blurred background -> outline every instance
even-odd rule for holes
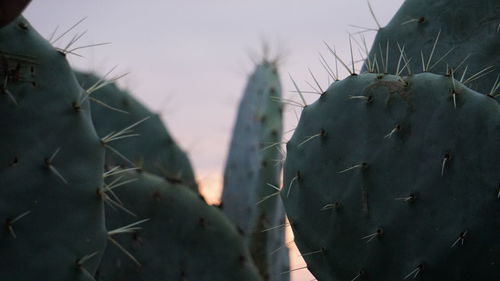
[[[361,60],[364,53],[361,35],[365,37],[369,49],[378,26],[385,26],[404,0],[371,0],[375,21],[365,0],[162,0],[134,1],[112,0],[45,0],[32,2],[23,14],[44,37],[56,39],[75,24],[81,22],[53,45],[64,48],[76,34],[85,33],[73,46],[100,45],[74,50],[79,56],[69,54],[68,58],[73,67],[104,74],[115,68],[109,77],[129,73],[117,82],[120,86],[129,90],[153,111],[160,114],[178,143],[189,155],[202,192],[210,203],[218,202],[221,190],[224,165],[239,101],[247,79],[255,64],[263,58],[263,45],[269,45],[269,56],[280,56],[280,70],[285,98],[299,100],[288,74],[292,75],[302,90],[312,91],[307,82],[315,83],[309,73],[309,67],[324,90],[331,81],[319,60],[321,53],[333,68],[335,59],[323,42],[335,47],[339,56],[347,62],[351,62],[349,33],[355,34],[352,41],[354,60]],[[291,245],[292,281],[307,281],[315,279],[308,272],[296,249]],[[294,128],[300,115],[300,107],[287,106],[285,112],[285,132]],[[313,94],[304,94],[309,104],[318,97]],[[339,75],[344,78],[348,72],[339,65]],[[292,135],[287,132],[285,141]]]

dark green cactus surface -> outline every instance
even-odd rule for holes
[[[224,187],[221,201],[224,212],[237,227],[241,229],[245,236],[254,260],[264,280],[276,281],[289,279],[289,274],[284,274],[288,269],[288,248],[284,246],[284,228],[266,230],[285,223],[285,217],[282,204],[279,199],[277,190],[273,188],[279,186],[281,170],[279,145],[282,137],[282,115],[281,86],[276,62],[265,60],[258,66],[250,77],[239,106],[238,115],[234,127],[230,148],[224,173]]]
[[[120,154],[109,151],[106,155],[106,163],[110,166],[120,165],[125,166],[131,166],[128,160],[148,172],[153,173],[173,181],[181,182],[193,190],[197,190],[197,186],[190,162],[186,154],[182,151],[168,132],[159,115],[153,113],[126,91],[120,89],[113,83],[94,92],[91,96],[99,102],[92,104],[92,116],[98,135],[103,137],[112,132],[121,130],[145,118],[149,118],[133,128],[131,133],[137,136],[112,142],[110,146]],[[93,74],[87,73],[75,72],[83,88],[90,88],[101,79]],[[100,104],[100,102],[127,113],[114,110]]]
[[[138,281],[192,280],[217,281],[227,280],[236,281],[256,281],[260,280],[256,269],[244,244],[243,238],[217,207],[207,205],[197,194],[181,185],[171,183],[155,175],[144,173],[130,172],[122,175],[124,180],[137,179],[135,181],[116,189],[115,193],[127,209],[136,214],[135,218],[122,212],[107,212],[106,217],[111,236],[117,243],[109,243],[97,276],[97,280],[125,281],[129,280]],[[144,219],[149,220],[135,226],[141,228],[129,233],[114,233],[113,229],[119,229],[124,226],[139,222]],[[124,248],[129,254],[119,248],[117,244]]]
[[[475,1],[461,0],[406,0],[396,14],[386,26],[379,29],[363,70],[377,69],[374,72],[395,74],[397,70],[406,75],[409,71],[415,73],[430,71],[436,73],[446,73],[453,69],[454,76],[457,80],[461,80],[469,87],[483,94],[498,95],[498,90],[491,92],[500,73],[500,0],[479,0]],[[400,58],[401,50],[405,51],[404,56]]]
[[[3,225],[0,235],[0,280],[49,280],[54,281],[91,280],[106,245],[106,232],[104,222],[103,201],[96,191],[103,183],[104,149],[93,127],[88,102],[82,102],[80,109],[75,109],[72,104],[82,99],[83,93],[64,56],[39,35],[24,18],[20,17],[0,30],[0,126],[2,131],[0,141],[0,215]]]
[[[423,73],[405,77],[371,74],[354,75],[335,83],[314,103],[305,108],[292,138],[287,145],[283,199],[297,245],[312,272],[318,280],[450,280],[457,281],[480,280],[500,280],[500,202],[499,195],[500,173],[500,106],[491,98],[471,90],[449,76]]]

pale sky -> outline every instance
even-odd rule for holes
[[[247,77],[253,69],[252,58],[260,58],[262,42],[268,42],[273,53],[279,53],[285,57],[280,69],[285,97],[298,100],[287,73],[292,75],[302,89],[309,90],[306,81],[313,82],[307,71],[309,67],[325,89],[328,85],[327,74],[319,62],[319,51],[334,65],[334,57],[329,53],[323,42],[336,46],[339,56],[350,62],[348,32],[354,33],[361,30],[353,25],[376,29],[377,25],[370,13],[365,0],[162,0],[129,1],[121,0],[34,0],[23,14],[43,36],[48,38],[58,25],[58,35],[81,19],[88,18],[54,45],[63,48],[76,33],[87,32],[74,46],[79,46],[107,42],[112,44],[85,49],[79,52],[84,58],[68,55],[70,62],[75,68],[96,71],[102,75],[118,64],[113,74],[117,75],[131,72],[118,83],[127,88],[153,111],[160,113],[177,142],[189,155],[202,190],[210,201],[216,201],[219,197],[223,169],[237,108]],[[371,0],[374,12],[380,24],[384,26],[400,6],[404,0]],[[287,107],[285,118],[285,131],[294,128],[300,113],[299,108]],[[305,269],[292,272],[292,281],[309,281],[315,279]],[[292,268],[301,268],[303,264],[296,249],[291,252]],[[366,42],[370,48],[375,32],[365,32]],[[317,99],[316,95],[307,95],[306,99],[309,103]],[[357,45],[353,43],[356,59],[360,58]],[[343,77],[346,72],[339,68]]]

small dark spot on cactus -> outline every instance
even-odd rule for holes
[[[376,232],[378,236],[382,236],[384,234],[384,230],[381,228],[380,228],[376,230]]]
[[[263,115],[259,118],[261,123],[265,123],[267,120],[267,116],[265,115]]]
[[[263,167],[267,167],[267,162],[268,161],[264,160],[261,162],[261,166]]]
[[[28,25],[24,22],[19,22],[18,25],[18,27],[22,29],[23,30],[28,30]]]
[[[101,275],[99,267],[96,272],[94,277],[96,280],[100,280],[101,279]]]
[[[240,236],[244,236],[245,234],[245,233],[241,227],[239,226],[236,227],[238,233]]]
[[[66,57],[66,53],[61,50],[57,50],[58,53],[64,57]]]
[[[373,96],[372,95],[368,95],[367,97],[367,101],[366,99],[367,103],[369,103],[373,102]]]
[[[73,102],[72,105],[73,109],[77,111],[78,111],[82,108],[81,107],[77,102]]]
[[[412,192],[412,195],[411,193],[405,201],[409,203],[413,203],[416,199],[415,193],[414,195]]]
[[[153,199],[158,202],[160,201],[162,196],[161,195],[160,191],[159,190],[155,190],[153,193]]]
[[[323,247],[322,246],[321,251],[322,255],[325,256],[326,256],[328,251],[327,248]]]
[[[445,161],[446,160],[447,161],[451,159],[451,155],[447,152],[448,153],[445,153],[443,157]]]
[[[320,132],[320,136],[322,137],[326,136],[326,131],[323,129],[321,129]]]
[[[81,269],[83,265],[80,258],[79,258],[75,260],[75,266],[77,269]]]
[[[181,280],[187,280],[187,273],[183,270],[181,270],[181,275],[180,273]]]
[[[33,87],[37,87],[37,85],[36,81],[31,81],[31,84]]]
[[[274,137],[277,136],[278,133],[276,129],[274,129],[271,131],[271,135]]]
[[[276,92],[276,89],[273,87],[270,88],[270,93],[273,94],[277,93]]]
[[[97,188],[96,191],[97,196],[102,199],[104,198],[104,192],[102,188]]]
[[[113,167],[113,165],[107,162],[105,163],[104,164],[104,171],[108,171],[112,169]]]
[[[130,103],[128,99],[127,98],[123,98],[121,102],[122,106],[124,107],[128,107]]]
[[[202,228],[206,228],[207,226],[207,222],[205,218],[204,217],[200,217],[198,221],[199,224]]]
[[[426,20],[427,19],[423,16],[422,16],[420,17],[419,17],[417,22],[420,23],[420,24],[425,22]]]
[[[238,260],[240,264],[244,264],[246,261],[246,257],[244,255],[240,255],[238,258]]]
[[[366,275],[366,271],[362,268],[357,272],[356,276],[350,281],[354,280],[358,280],[362,278]]]
[[[44,166],[47,168],[49,168],[51,165],[52,164],[49,158],[45,158],[44,161]]]
[[[337,201],[333,203],[333,207],[335,210],[339,210],[342,206],[343,205],[339,202]]]
[[[132,239],[135,245],[135,246],[140,247],[143,245],[143,240],[141,236],[140,237],[140,233],[136,232],[135,231],[132,235]]]
[[[361,168],[362,170],[366,170],[369,166],[366,162],[362,162],[364,163],[361,163]]]
[[[375,77],[379,80],[380,80],[384,78],[384,75],[377,75],[377,77]]]
[[[214,204],[213,206],[221,210],[225,209],[224,208],[223,202],[218,203],[220,204]]]
[[[19,161],[18,162],[18,158],[16,155],[9,165],[11,167],[17,165]]]
[[[7,218],[5,221],[5,227],[7,231],[10,231],[10,227],[12,226],[12,220],[11,218]]]
[[[368,215],[369,213],[369,207],[368,192],[364,185],[362,188],[361,199],[362,206],[362,210],[365,215]]]

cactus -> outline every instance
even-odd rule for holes
[[[500,21],[499,17],[500,1],[496,0],[480,0],[476,1],[458,0],[406,0],[387,26],[379,29],[367,60],[364,66],[365,71],[396,74],[401,73],[416,73],[423,72],[444,73],[453,72],[454,77],[478,92],[492,96],[498,96],[498,78],[500,66]]]
[[[224,174],[224,187],[222,195],[223,211],[239,228],[243,232],[255,262],[264,280],[288,280],[289,276],[281,273],[289,269],[282,270],[281,264],[288,265],[288,250],[284,245],[284,228],[266,231],[277,224],[284,224],[285,216],[278,198],[276,190],[271,187],[279,186],[280,179],[281,163],[275,163],[281,156],[276,144],[280,144],[282,133],[282,119],[281,88],[276,63],[265,59],[256,69],[250,78],[240,104]],[[284,248],[278,252],[274,251],[280,247]]]
[[[195,280],[216,281],[229,280],[256,281],[260,280],[242,238],[235,228],[216,207],[208,205],[195,193],[183,186],[169,182],[157,176],[143,172],[130,172],[122,174],[124,181],[135,180],[114,191],[126,208],[135,214],[135,218],[121,212],[107,212],[106,217],[108,227],[115,230],[109,231],[114,243],[108,246],[97,275],[97,280],[132,280],[136,281],[145,280],[149,281],[162,280]],[[130,227],[123,228],[124,224]]]
[[[136,165],[147,171],[164,177],[172,181],[181,182],[193,190],[197,190],[197,186],[191,165],[187,156],[178,146],[168,132],[161,120],[159,115],[153,113],[126,91],[119,89],[116,84],[112,83],[101,88],[91,96],[98,103],[92,103],[92,116],[98,135],[104,136],[113,131],[124,128],[145,118],[149,118],[134,128],[135,137],[113,143],[113,150],[106,154],[106,163],[110,166],[120,165],[127,166]],[[102,79],[95,75],[76,71],[76,76],[84,88],[92,87]],[[119,110],[111,110],[110,107]]]
[[[500,276],[500,228],[499,175],[500,106],[492,99],[468,88],[450,76],[425,73],[405,77],[369,73],[351,76],[334,84],[314,103],[305,107],[293,136],[287,145],[287,157],[284,174],[284,191],[281,195],[295,236],[295,240],[311,271],[318,280],[498,280]]]
[[[0,280],[52,280],[57,281],[80,280],[91,280],[106,245],[106,231],[104,223],[103,200],[96,192],[103,182],[104,150],[92,124],[88,102],[82,100],[85,91],[80,88],[64,56],[43,39],[24,18],[20,17],[0,29],[0,125],[2,129],[0,144],[0,215],[5,227],[0,232]],[[75,102],[82,104],[78,110],[72,106]]]

